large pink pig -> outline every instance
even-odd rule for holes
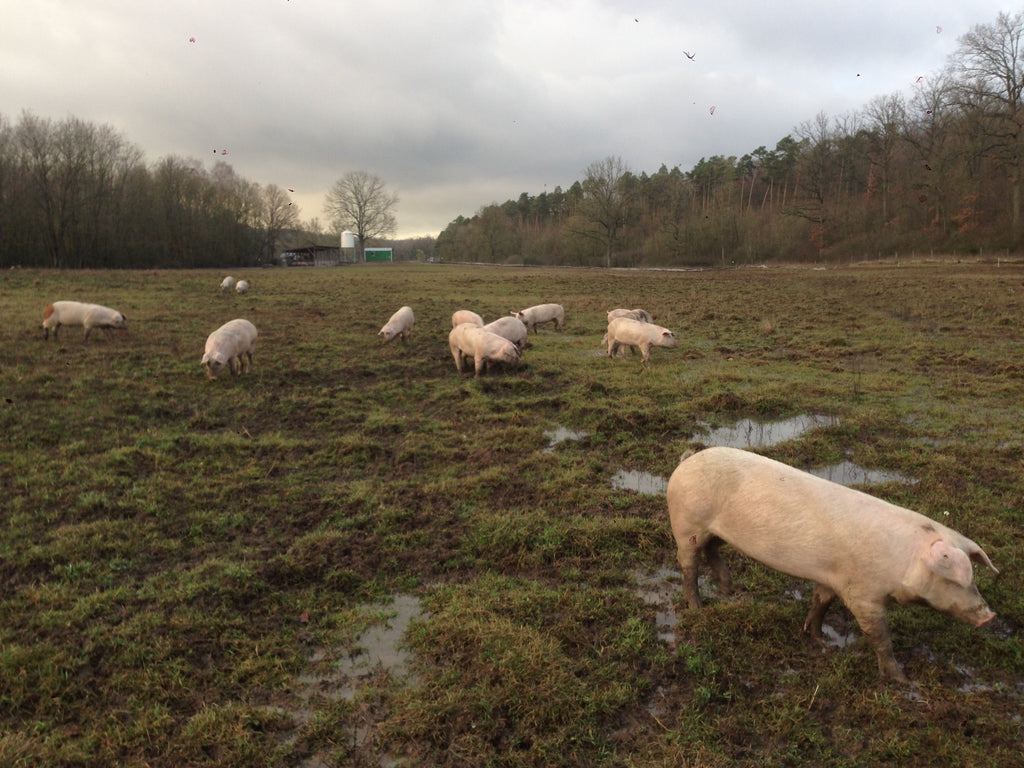
[[[980,627],[995,616],[975,586],[972,560],[998,572],[978,543],[923,515],[747,451],[715,446],[685,457],[670,477],[667,490],[669,514],[684,578],[684,595],[689,608],[699,608],[697,577],[699,555],[703,554],[722,593],[732,589],[728,570],[718,551],[723,542],[772,568],[816,583],[804,630],[820,640],[822,619],[836,595],[847,605],[876,652],[880,673],[900,681],[907,680],[893,653],[892,643],[885,619],[886,602],[922,602]]]

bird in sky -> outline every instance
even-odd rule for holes
[[[684,50],[683,52],[688,59],[692,61],[695,59],[695,53],[692,54]]]

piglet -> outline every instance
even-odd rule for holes
[[[490,332],[498,335],[512,342],[520,352],[525,348],[528,332],[526,327],[520,320],[515,317],[509,316],[503,316],[483,326],[483,329]]]
[[[607,316],[608,323],[619,317],[623,317],[649,323],[653,322],[652,315],[647,311],[641,308],[630,309],[619,308],[608,311]]]
[[[412,308],[408,306],[403,306],[392,315],[388,321],[381,329],[377,335],[383,337],[383,343],[387,343],[391,341],[396,337],[401,336],[403,343],[408,344],[408,340],[411,335],[414,323],[414,314]]]
[[[651,347],[674,348],[678,346],[678,341],[670,330],[650,323],[624,317],[620,317],[610,320],[604,341],[608,344],[608,357],[615,358],[621,345],[629,346],[635,351],[638,346],[642,353],[642,361],[645,365],[649,360]]]
[[[684,597],[689,608],[700,607],[697,586],[698,559],[702,553],[721,592],[732,590],[728,569],[717,550],[723,542],[770,567],[815,583],[810,610],[803,629],[819,640],[824,613],[837,595],[847,605],[874,649],[881,675],[903,682],[907,680],[895,657],[885,617],[886,602],[923,602],[979,627],[995,617],[974,583],[972,560],[998,572],[979,544],[928,517],[758,455],[729,447],[712,447],[685,457],[669,479],[667,494],[669,514],[684,578]]]
[[[216,380],[226,367],[234,377],[250,371],[258,335],[256,327],[247,319],[237,318],[226,323],[210,334],[207,339],[201,363],[209,379]]]
[[[561,330],[564,325],[564,309],[561,305],[553,303],[547,303],[526,308],[517,312],[513,311],[510,314],[518,319],[529,329],[537,333],[537,326],[543,323],[553,322],[557,330]]]
[[[480,326],[484,326],[484,321],[480,315],[470,310],[458,310],[453,313],[451,321],[453,330],[458,325],[464,323],[471,323]]]
[[[126,317],[118,311],[101,305],[71,301],[57,301],[44,307],[43,320],[44,339],[48,339],[50,330],[53,329],[54,339],[57,340],[59,329],[63,326],[80,326],[84,329],[83,340],[87,340],[93,328],[101,328],[109,339],[112,329],[127,329]]]
[[[499,363],[518,365],[521,359],[519,350],[510,340],[470,323],[462,323],[455,327],[449,334],[450,349],[457,369],[462,374],[465,358],[472,357],[474,361],[475,377],[479,378],[482,371],[491,369],[492,364]]]

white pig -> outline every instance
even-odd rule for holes
[[[525,345],[528,333],[526,326],[518,318],[510,316],[506,316],[497,319],[489,324],[483,326],[483,329],[507,339],[513,343],[521,353]]]
[[[907,679],[895,658],[885,618],[886,602],[923,602],[979,627],[995,617],[974,583],[972,560],[998,572],[978,544],[928,517],[758,455],[729,447],[712,447],[684,457],[668,481],[667,496],[671,524],[684,577],[684,596],[688,607],[699,608],[697,585],[698,557],[703,554],[721,592],[728,593],[732,587],[729,572],[717,549],[724,542],[765,565],[816,584],[803,630],[820,640],[822,620],[830,603],[839,596],[852,613],[876,652],[880,674],[903,682]]]
[[[452,327],[453,329],[458,325],[462,323],[471,323],[479,326],[483,326],[484,322],[481,316],[478,314],[469,310],[459,310],[452,314]]]
[[[231,276],[226,276],[222,281],[220,285],[220,289],[222,292],[230,290],[235,284],[235,278]]]
[[[670,330],[656,325],[628,318],[620,317],[612,320],[609,324],[605,339],[608,345],[608,357],[615,357],[621,345],[631,346],[635,353],[635,348],[639,347],[642,353],[642,363],[648,363],[651,347],[675,348],[679,344]]]
[[[652,315],[644,309],[637,308],[635,309],[616,309],[610,310],[607,314],[607,318],[609,322],[620,317],[624,317],[648,323],[653,323]]]
[[[51,328],[56,342],[60,326],[81,326],[84,330],[83,340],[87,340],[93,328],[102,328],[109,338],[112,334],[111,329],[127,329],[126,320],[123,314],[117,311],[100,305],[70,301],[58,301],[45,306],[43,318],[44,339],[48,339]]]
[[[201,364],[206,370],[208,377],[213,381],[228,367],[233,377],[251,370],[252,360],[255,349],[258,333],[254,325],[246,319],[234,319],[224,324],[208,336]]]
[[[537,326],[542,323],[551,322],[555,323],[556,330],[561,330],[564,324],[564,309],[560,304],[548,303],[530,307],[520,311],[510,313],[522,322],[529,329],[537,333]]]
[[[471,323],[463,323],[453,328],[449,335],[450,348],[458,371],[462,374],[464,359],[471,356],[474,360],[475,376],[477,379],[483,370],[489,371],[493,363],[506,363],[515,365],[520,362],[519,350],[511,341]]]
[[[245,280],[240,280],[235,284],[235,289],[238,294],[242,295],[246,294],[249,288],[249,283]]]
[[[383,336],[383,343],[388,343],[398,336],[401,336],[403,343],[408,344],[408,340],[411,335],[414,323],[414,313],[410,306],[403,306],[392,315],[388,321],[376,335]]]

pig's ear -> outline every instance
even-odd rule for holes
[[[943,539],[938,539],[932,543],[926,556],[926,562],[930,569],[944,578],[965,586],[970,584],[973,579],[973,571],[969,556],[962,550],[953,546],[947,541]]]
[[[973,546],[968,553],[969,557],[972,561],[986,566],[997,576],[999,575],[999,571],[995,567],[981,547],[971,542]]]

